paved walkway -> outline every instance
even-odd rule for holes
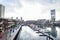
[[[13,32],[10,33],[9,40],[13,40],[16,35],[18,32],[20,28],[20,26],[19,26],[15,28]]]
[[[0,35],[0,40],[13,40],[16,35],[18,32],[20,28],[20,25],[19,25],[13,29],[12,30],[11,29],[6,31],[6,32],[1,33],[1,35]],[[11,30],[11,31],[10,31]],[[13,31],[14,30],[14,31]]]
[[[0,40],[5,40],[6,37],[5,32],[2,32],[0,36]]]

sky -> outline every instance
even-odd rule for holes
[[[44,19],[51,19],[51,15],[50,12],[51,14],[50,10],[55,9],[56,11],[56,20],[60,20],[60,0],[0,0],[0,4],[4,5],[5,7],[5,18],[9,18],[13,17],[14,18],[18,17],[20,19],[21,16],[24,20],[31,20]]]

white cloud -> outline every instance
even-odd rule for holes
[[[43,14],[42,15],[41,10],[42,12],[45,6],[42,5],[38,3],[29,4],[28,2],[22,1],[21,2],[21,3],[23,7],[19,9],[15,9],[15,12],[19,14],[17,14],[20,18],[21,16],[24,17],[25,20],[27,20],[31,19],[29,20],[34,19],[40,19],[44,18],[49,19],[50,18],[48,12],[46,15],[45,13]],[[49,18],[46,18],[47,17]]]
[[[50,0],[45,0],[47,1],[43,0],[12,0],[14,1],[10,0],[6,1],[8,0],[5,1],[1,3],[4,4],[6,8],[5,17],[15,17],[13,18],[18,17],[20,17],[18,18],[22,17],[26,20],[37,19],[41,19],[45,18],[46,19],[50,19],[50,10],[55,8],[56,10],[56,18],[57,20],[60,19],[59,17],[60,11],[60,5],[59,0],[52,0],[54,1]]]

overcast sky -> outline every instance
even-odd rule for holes
[[[23,17],[24,20],[31,20],[44,19],[50,19],[51,18],[50,11],[51,9],[55,9],[56,11],[56,20],[59,20],[60,18],[60,0],[0,0],[0,4],[1,4],[5,5],[5,16],[6,18],[10,17],[8,18],[13,17],[15,17],[13,18],[20,17],[18,18]]]

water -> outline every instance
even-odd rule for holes
[[[44,37],[40,36],[42,37],[38,36],[41,34],[38,34],[30,28],[27,26],[26,26],[22,27],[22,29],[21,34],[20,32],[17,38],[17,40],[46,40],[46,39],[45,35]],[[52,34],[58,35],[55,37],[59,40],[60,40],[60,28],[59,27],[55,27],[57,28],[53,30],[55,31],[56,30],[58,32],[54,33],[52,31]],[[51,27],[47,27],[46,29],[50,31],[51,31]]]
[[[21,34],[20,32],[17,38],[17,40],[46,40],[46,37],[40,36],[42,37],[38,36],[40,35],[38,34],[30,28],[27,26],[26,26],[22,27],[22,29]]]
[[[60,40],[60,28],[58,27],[56,27],[57,34],[56,38],[59,40]],[[51,27],[50,27],[48,28],[46,29],[50,31],[51,31]]]

